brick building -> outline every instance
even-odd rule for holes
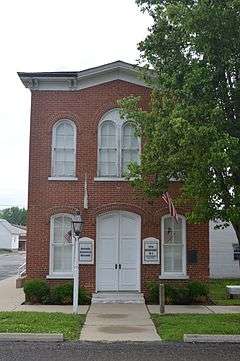
[[[123,176],[129,161],[138,161],[141,150],[141,144],[129,123],[120,117],[117,100],[132,95],[140,96],[142,109],[148,108],[151,89],[139,79],[135,68],[129,64],[119,61],[113,63],[77,72],[18,73],[25,86],[31,90],[31,112],[28,217],[27,278],[45,278],[54,283],[72,278],[72,245],[64,239],[71,226],[72,215],[76,209],[80,210],[84,221],[82,245],[91,245],[93,254],[87,253],[84,262],[84,246],[80,260],[80,284],[92,291],[145,291],[147,281],[160,278],[168,280],[207,279],[209,275],[209,233],[208,224],[193,225],[187,223],[184,215],[188,208],[178,208],[179,222],[177,223],[169,216],[166,204],[160,199],[150,202],[144,197],[135,192]],[[169,191],[173,199],[179,193],[180,185],[176,182],[169,184]]]

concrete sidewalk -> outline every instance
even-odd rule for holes
[[[81,341],[159,341],[160,339],[158,334],[157,334],[149,313],[145,305],[143,304],[92,304],[87,315],[86,321],[83,327],[80,338]]]
[[[38,312],[58,312],[62,313],[71,314],[72,312],[72,306],[54,305],[21,305],[25,300],[25,296],[22,288],[16,288],[16,277],[11,277],[0,281],[0,311],[15,311]],[[79,314],[86,314],[90,306],[83,306],[79,305]]]
[[[11,277],[0,281],[0,311],[13,311],[17,309],[24,301],[25,299],[23,289],[16,289],[16,277]]]
[[[165,308],[165,314],[215,314],[240,313],[240,306],[223,306],[201,305],[166,305]],[[148,309],[151,314],[154,313],[160,313],[159,305],[148,305]]]

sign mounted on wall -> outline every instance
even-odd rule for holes
[[[143,239],[143,250],[142,254],[143,260],[142,259],[143,264],[159,264],[160,260],[159,249],[159,240],[155,238],[151,237],[150,237]]]
[[[94,264],[94,240],[90,238],[86,237],[82,237],[79,241],[79,264]]]

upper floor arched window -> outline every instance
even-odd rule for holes
[[[67,119],[64,119],[59,121],[55,124],[53,128],[52,141],[52,177],[75,177],[76,149],[76,129],[75,125],[72,121]]]
[[[138,138],[135,134],[135,131],[132,125],[121,118],[118,109],[113,109],[104,115],[99,124],[98,137],[98,177],[118,178],[123,177],[126,172],[130,162],[139,162],[140,143]]]
[[[135,135],[135,131],[133,127],[129,123],[125,123],[122,127],[122,153],[121,157],[122,163],[122,173],[123,173],[127,172],[129,163],[131,162],[139,162],[139,140],[137,136]]]

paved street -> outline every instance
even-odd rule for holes
[[[176,344],[155,342],[133,343],[89,343],[85,342],[67,343],[46,343],[0,342],[0,361],[43,361],[47,360],[56,361],[109,361],[144,361],[149,360],[160,361],[220,361],[224,360],[231,361],[235,361],[239,360],[240,345],[234,344],[216,344],[212,345],[204,344],[199,345],[189,344]]]
[[[2,280],[15,275],[17,274],[17,270],[19,266],[23,264],[25,261],[26,256],[25,252],[10,252],[6,253],[0,253],[0,280]]]

